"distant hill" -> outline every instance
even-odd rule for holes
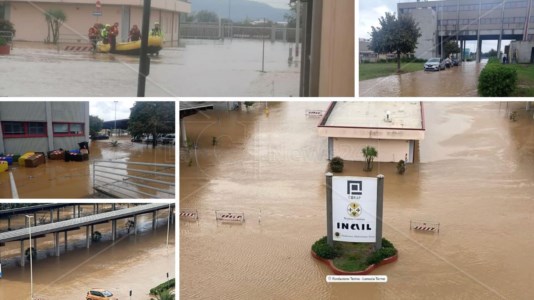
[[[284,21],[284,15],[289,12],[289,5],[287,9],[283,9],[275,8],[266,4],[254,1],[246,0],[231,0],[231,19],[234,21],[244,21],[247,17],[251,20],[257,20],[265,18],[275,22]],[[216,13],[222,18],[227,18],[229,10],[229,0],[191,0],[192,6],[192,12],[197,12],[203,10],[211,11]]]

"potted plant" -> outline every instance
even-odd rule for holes
[[[10,53],[10,45],[8,44],[6,39],[0,36],[0,55],[9,55]]]
[[[0,20],[0,32],[4,32],[4,34],[0,36],[0,55],[5,55],[10,54],[10,50],[11,48],[9,44],[10,43],[12,43],[12,39],[15,34],[14,24],[7,20]],[[11,32],[11,34],[8,33]]]

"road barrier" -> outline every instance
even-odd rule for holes
[[[198,216],[198,212],[197,210],[187,209],[184,209],[180,210],[180,218],[183,219],[189,220],[193,220],[197,221],[199,219]]]
[[[431,232],[435,232],[439,233],[440,225],[440,223],[438,223],[430,221],[422,221],[410,220],[410,230],[414,230]]]
[[[224,211],[215,211],[217,221],[230,222],[237,222],[242,223],[245,221],[245,217],[244,213],[239,213]]]

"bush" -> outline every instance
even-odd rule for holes
[[[327,237],[326,236],[317,241],[312,245],[312,249],[319,257],[327,259],[332,259],[336,257],[337,256],[337,252],[334,247],[328,245],[327,241]]]
[[[403,174],[405,173],[406,169],[405,163],[404,160],[400,160],[397,164],[397,169],[398,173],[402,175]]]
[[[394,245],[388,240],[384,238],[382,238],[382,248],[394,248]]]
[[[95,231],[92,235],[92,241],[97,242],[101,240],[102,239],[102,235],[99,231]]]
[[[7,44],[7,40],[2,37],[0,37],[0,46],[8,45]]]
[[[478,87],[478,95],[485,97],[506,97],[511,95],[516,88],[518,76],[516,70],[509,66],[496,63],[488,63],[484,69],[480,72]]]
[[[158,295],[163,292],[175,287],[175,279],[172,279],[165,282],[150,290],[150,294],[154,295]]]
[[[14,36],[16,31],[15,31],[13,23],[7,20],[4,20],[0,19],[0,31],[9,31],[13,33]]]
[[[367,262],[369,265],[376,264],[387,258],[394,256],[397,252],[396,248],[390,247],[384,247],[379,250],[375,252],[371,255],[368,257]]]
[[[332,172],[339,173],[343,171],[344,165],[344,161],[342,158],[335,156],[337,157],[332,158],[332,159],[329,164]]]
[[[491,57],[488,60],[488,64],[487,62],[488,66],[490,64],[499,64],[500,62],[498,58],[496,57]]]

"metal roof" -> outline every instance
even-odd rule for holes
[[[42,225],[31,227],[31,232],[33,236],[45,235],[45,234],[65,231],[83,226],[107,222],[108,221],[129,217],[140,214],[156,211],[162,209],[168,208],[170,204],[161,204],[150,204],[137,206],[132,208],[122,209],[114,211],[78,218]],[[29,239],[29,227],[21,229],[0,233],[0,243],[4,243],[12,241]],[[170,206],[175,207],[173,202]]]

